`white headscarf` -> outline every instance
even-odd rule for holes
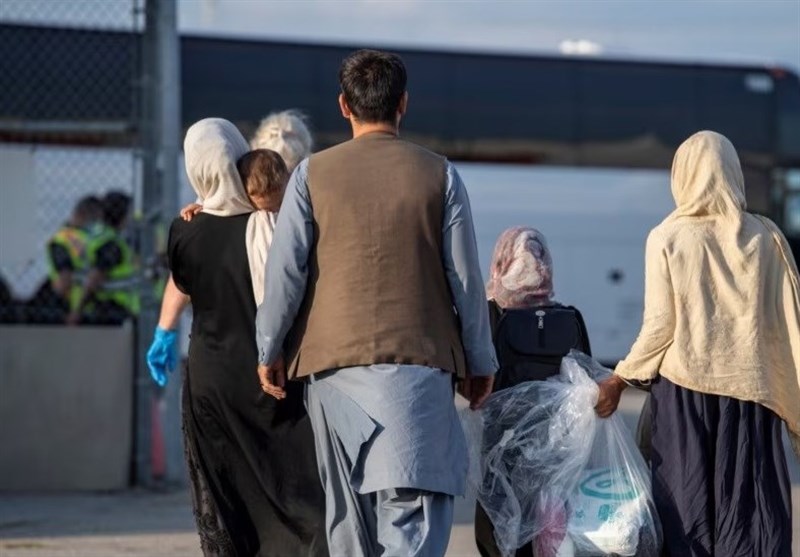
[[[299,163],[310,155],[313,144],[312,136],[306,124],[306,116],[298,110],[290,109],[279,112],[273,112],[262,120],[251,141],[251,148],[256,149],[270,149],[280,154],[291,173]]]
[[[207,118],[197,122],[188,129],[184,142],[185,164],[188,177],[191,184],[203,205],[203,212],[218,216],[233,216],[253,212],[253,207],[247,197],[236,167],[237,160],[250,150],[248,144],[236,127],[228,121],[220,118]]]
[[[248,144],[236,127],[229,121],[218,118],[209,118],[198,121],[188,129],[184,142],[185,164],[187,175],[191,184],[203,206],[203,212],[224,217],[251,213],[246,229],[246,246],[254,295],[257,305],[263,300],[265,268],[268,248],[271,243],[276,221],[275,215],[264,211],[255,211],[247,196],[236,167],[237,160],[250,150]]]

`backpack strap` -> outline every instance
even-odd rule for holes
[[[580,311],[576,307],[572,306],[565,306],[573,311],[574,311],[580,332],[582,339],[582,345],[581,350],[589,356],[592,356],[591,349],[588,332],[584,319]]]
[[[493,344],[496,340],[496,335],[505,313],[505,312],[497,303],[493,298],[487,301],[488,304],[489,318]]]

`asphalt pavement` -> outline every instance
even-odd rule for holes
[[[198,538],[195,532],[189,494],[184,490],[161,492],[131,490],[117,493],[50,493],[46,494],[18,493],[0,493],[0,557],[201,557]],[[474,498],[468,496],[457,501],[448,557],[472,557],[478,555],[473,541],[472,520],[474,509]],[[794,521],[794,556],[800,557],[800,462],[789,452],[789,462],[793,485]],[[643,398],[641,394],[628,390],[620,409],[629,427],[633,430]]]

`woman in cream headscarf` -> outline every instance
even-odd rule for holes
[[[672,192],[678,208],[649,234],[646,251],[645,309],[642,329],[629,355],[618,366],[613,377],[602,384],[597,410],[602,417],[614,412],[626,381],[652,381],[652,462],[654,499],[663,524],[666,549],[671,556],[787,556],[791,554],[791,512],[790,487],[781,435],[781,420],[786,423],[795,450],[800,456],[800,289],[796,264],[783,235],[770,220],[746,212],[742,170],[733,145],[722,135],[704,130],[687,139],[676,152],[672,170]]]
[[[177,218],[171,227],[168,249],[172,283],[193,306],[192,334],[183,396],[184,442],[189,469],[196,519],[204,555],[249,556],[325,555],[324,518],[324,497],[316,469],[313,436],[303,403],[303,384],[287,385],[287,397],[280,402],[263,394],[255,370],[257,363],[254,321],[259,290],[253,286],[264,278],[252,271],[263,267],[271,222],[253,210],[237,171],[236,161],[250,149],[234,125],[220,118],[197,121],[187,132],[184,147],[187,175],[204,208],[189,222]]]

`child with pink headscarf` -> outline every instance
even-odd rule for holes
[[[502,388],[502,374],[505,366],[512,367],[507,361],[504,365],[499,336],[501,316],[509,310],[521,310],[550,307],[563,307],[553,300],[554,295],[552,258],[544,235],[534,227],[516,226],[506,230],[498,237],[490,267],[490,276],[486,289],[492,323],[501,369],[497,376],[496,387]],[[517,549],[515,557],[554,557],[568,554],[571,541],[567,535],[567,515],[564,503],[544,496],[537,510],[538,520],[546,526],[532,541]],[[482,557],[500,557],[501,553],[494,538],[494,528],[489,517],[479,503],[476,508],[475,525],[476,543]],[[575,308],[564,308],[574,311],[584,340],[579,348],[585,352],[589,352],[588,340],[582,318]]]
[[[517,226],[508,229],[501,234],[496,244],[490,268],[490,278],[486,286],[487,298],[494,301],[502,309],[511,309],[528,308],[552,303],[553,292],[553,281],[552,258],[543,234],[532,227]]]

